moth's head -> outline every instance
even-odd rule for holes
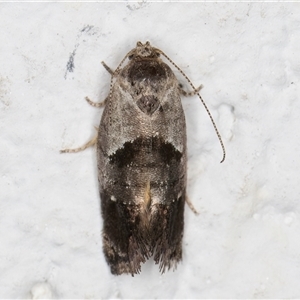
[[[136,58],[136,57],[145,58],[155,58],[159,57],[160,53],[159,53],[158,49],[154,48],[151,46],[149,41],[145,41],[147,42],[144,44],[143,44],[139,41],[138,41],[135,49],[133,49],[132,53],[129,57],[129,59]]]

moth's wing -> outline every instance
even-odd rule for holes
[[[171,268],[175,268],[177,264],[182,258],[182,242],[184,223],[184,212],[185,196],[182,196],[176,201],[170,205],[161,205],[156,215],[155,216],[152,224],[155,231],[153,235],[156,236],[155,241],[153,241],[155,246],[154,251],[154,259],[156,263],[160,265],[160,271],[163,273]]]
[[[155,262],[160,264],[161,271],[175,266],[182,256],[183,215],[184,211],[186,180],[186,136],[185,121],[179,95],[175,94],[171,104],[168,100],[160,109],[159,122],[153,122],[153,131],[159,133],[149,139],[149,135],[146,140],[137,138],[144,130],[135,131],[136,127],[143,126],[143,122],[139,122],[136,115],[132,116],[132,112],[128,109],[124,100],[124,91],[120,92],[116,90],[105,107],[100,125],[97,151],[102,212],[104,222],[103,231],[104,253],[113,274],[131,273],[132,275],[140,272],[140,264],[153,254]],[[141,214],[141,204],[135,200],[138,195],[145,194],[150,179],[150,198],[152,197],[149,213],[149,222],[141,220],[145,214]],[[163,182],[162,192],[154,196],[153,186],[161,184]],[[145,152],[150,153],[145,156],[139,154]],[[136,167],[131,169],[131,161]],[[150,149],[155,149],[152,153]],[[158,204],[156,199],[160,199]]]
[[[162,106],[161,112],[164,116],[167,124],[171,124],[167,129],[169,134],[163,138],[166,139],[162,142],[161,159],[165,163],[164,172],[167,172],[167,176],[168,180],[167,185],[163,188],[164,192],[157,207],[155,214],[153,214],[151,223],[152,233],[152,242],[155,262],[160,264],[160,269],[163,273],[167,269],[175,267],[182,258],[182,241],[184,225],[184,210],[186,195],[186,165],[187,161],[186,154],[186,128],[185,119],[180,97],[174,91],[172,95],[172,101],[165,102]]]
[[[134,159],[135,151],[129,142],[118,145],[123,122],[120,118],[125,117],[120,113],[116,113],[122,109],[122,94],[118,93],[113,93],[111,98],[104,110],[99,130],[99,138],[97,148],[98,166],[101,204],[101,208],[103,220],[103,247],[105,256],[113,274],[131,273],[132,275],[140,272],[142,263],[149,257],[149,251],[145,244],[145,233],[139,229],[138,224],[140,223],[139,214],[139,208],[134,201],[135,197],[135,191],[129,186],[128,182],[133,181],[130,176],[139,177],[137,169],[134,174],[130,169],[130,162]]]
[[[103,230],[103,247],[105,256],[108,263],[110,265],[112,274],[115,274],[119,275],[124,273],[135,274],[139,273],[141,269],[141,263],[146,261],[148,257],[146,248],[144,245],[144,237],[138,232],[136,230],[135,222],[136,214],[135,207],[122,204],[122,202],[116,201],[111,201],[109,193],[105,190],[103,190],[100,195],[101,197],[103,221],[104,221]]]

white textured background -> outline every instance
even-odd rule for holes
[[[296,3],[146,3],[125,3],[0,3],[0,10],[0,245],[0,298],[223,298],[227,297],[246,298],[300,297],[300,185],[299,99],[300,61],[300,5]],[[101,111],[89,106],[83,98],[88,95],[95,101],[103,100],[108,93],[110,77],[101,65],[101,59],[114,69],[127,52],[133,48],[138,40],[143,42],[147,40],[170,56],[186,73],[196,85],[203,84],[202,94],[222,134],[228,155],[224,164],[220,164],[221,150],[212,126],[198,98],[183,99],[188,129],[189,165],[188,194],[201,215],[196,216],[186,206],[183,251],[183,261],[175,271],[160,275],[152,261],[147,262],[138,276],[112,276],[103,257],[101,235],[102,221],[100,216],[95,149],[91,148],[79,154],[59,154],[61,148],[79,146],[96,134],[93,127],[99,124]]]

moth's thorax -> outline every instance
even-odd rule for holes
[[[129,81],[136,82],[142,82],[146,81],[149,83],[156,83],[164,81],[170,77],[173,73],[168,65],[163,62],[158,58],[143,58],[137,57],[139,58],[132,59],[126,67],[124,68],[122,73],[126,76]]]
[[[131,60],[128,65],[123,68],[120,74],[119,80],[120,86],[123,90],[130,94],[132,102],[135,105],[146,115],[150,116],[159,109],[165,96],[169,91],[171,86],[174,87],[174,81],[176,79],[172,71],[168,65],[164,63],[158,58],[144,58],[138,57]]]

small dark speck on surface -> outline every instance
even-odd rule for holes
[[[66,69],[64,77],[66,79],[68,72],[74,72],[75,66],[74,59],[75,61],[75,56],[77,49],[81,43],[82,42],[86,42],[86,37],[91,36],[97,35],[98,33],[98,29],[91,25],[85,25],[79,32],[79,34],[77,35],[75,47],[73,51],[70,55],[69,59],[66,66]]]
[[[75,67],[74,61],[74,57],[76,53],[76,48],[71,54],[67,63],[66,68],[65,76],[64,76],[66,80],[67,72],[73,72]]]
[[[88,32],[94,27],[90,25],[88,25],[84,27],[81,31],[82,32]]]

